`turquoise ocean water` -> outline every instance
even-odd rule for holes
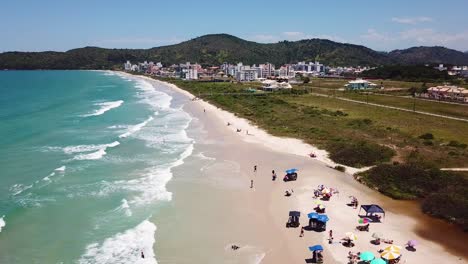
[[[185,132],[192,118],[168,94],[155,89],[147,82],[134,80],[111,72],[95,71],[2,71],[0,78],[0,263],[155,263],[157,258],[153,250],[153,245],[157,236],[156,226],[148,219],[157,216],[158,208],[172,199],[165,187],[172,177],[171,168],[183,164],[183,159],[191,154],[194,144]],[[146,258],[141,258],[142,251]]]

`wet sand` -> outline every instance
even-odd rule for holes
[[[369,243],[373,232],[382,232],[385,238],[393,239],[398,246],[413,238],[420,242],[416,252],[402,251],[405,263],[465,263],[467,258],[464,245],[468,235],[456,227],[423,214],[415,202],[395,201],[356,182],[351,175],[339,172],[328,167],[323,162],[286,150],[280,142],[273,146],[262,140],[257,128],[250,126],[249,134],[234,132],[238,119],[226,116],[215,108],[202,101],[190,101],[188,97],[184,109],[197,119],[192,122],[188,135],[196,140],[194,153],[183,165],[175,168],[173,180],[167,186],[174,194],[172,203],[161,212],[172,216],[161,222],[154,218],[158,229],[156,236],[156,252],[158,263],[304,263],[311,255],[306,247],[321,243],[325,248],[325,263],[346,263],[349,249],[338,243],[328,244],[328,230],[333,229],[336,243],[347,231],[354,231],[358,237],[353,252],[369,250],[375,253],[384,246],[375,246]],[[303,238],[299,237],[300,228],[285,228],[289,210],[298,210],[302,212],[301,223],[305,226],[308,222],[306,215],[314,208],[313,189],[320,184],[336,188],[341,193],[332,197],[331,201],[323,203],[331,220],[327,225],[327,232],[319,233],[308,230]],[[347,206],[349,194],[356,196],[361,204],[374,203],[381,205],[387,212],[383,223],[373,223],[369,232],[361,232],[353,230],[358,224],[357,210]],[[300,169],[298,181],[285,183],[281,181],[284,170],[292,167]],[[279,177],[276,182],[271,181],[271,169],[275,169]],[[292,197],[284,197],[284,191],[291,188],[295,190]],[[240,249],[236,251],[229,249],[232,244],[240,245]],[[258,173],[253,173],[253,165],[258,165]],[[254,188],[250,189],[250,179],[254,179]],[[230,127],[225,126],[227,121],[234,124]]]

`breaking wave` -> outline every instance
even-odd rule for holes
[[[101,244],[97,243],[94,243],[87,246],[85,254],[81,256],[78,262],[80,264],[125,264],[129,263],[144,264],[157,264],[157,263],[153,249],[153,245],[155,242],[155,238],[156,226],[148,220],[145,220],[135,227],[106,239]]]
[[[101,115],[110,110],[114,108],[116,108],[122,105],[124,102],[123,100],[119,100],[117,101],[105,102],[101,103],[97,103],[94,105],[99,106],[101,107],[92,113],[84,115],[81,115],[84,117],[97,116]]]

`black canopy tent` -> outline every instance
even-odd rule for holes
[[[375,204],[370,204],[372,205],[361,205],[361,207],[359,211],[359,217],[361,214],[361,209],[362,209],[366,212],[366,216],[372,215],[380,213],[381,215],[382,213],[385,218],[385,212],[380,206]]]

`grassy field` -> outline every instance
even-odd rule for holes
[[[468,123],[395,110],[343,101],[335,98],[321,97],[306,93],[301,90],[295,90],[291,93],[250,93],[245,90],[259,84],[247,83],[243,84],[233,83],[206,83],[175,80],[169,80],[177,85],[205,99],[222,108],[235,113],[254,122],[274,135],[296,137],[330,151],[333,156],[336,145],[345,142],[357,144],[362,141],[387,147],[395,151],[394,161],[403,161],[407,155],[415,151],[427,159],[442,167],[455,167],[468,165],[468,152],[462,145],[468,143]],[[362,153],[362,162],[356,161],[352,165],[361,166],[370,162],[366,161],[366,153]],[[429,140],[418,139],[424,133],[432,133],[435,139]],[[372,164],[376,164],[387,159],[385,157],[379,161],[375,160]],[[449,146],[451,140],[459,143]],[[237,95],[225,95],[228,93],[242,93]]]
[[[468,119],[468,105],[456,104],[450,104],[441,102],[425,100],[415,100],[412,98],[396,96],[376,94],[371,93],[367,94],[365,92],[333,91],[321,88],[311,88],[310,91],[331,96],[337,96],[360,101],[407,109],[437,114],[460,118]]]

